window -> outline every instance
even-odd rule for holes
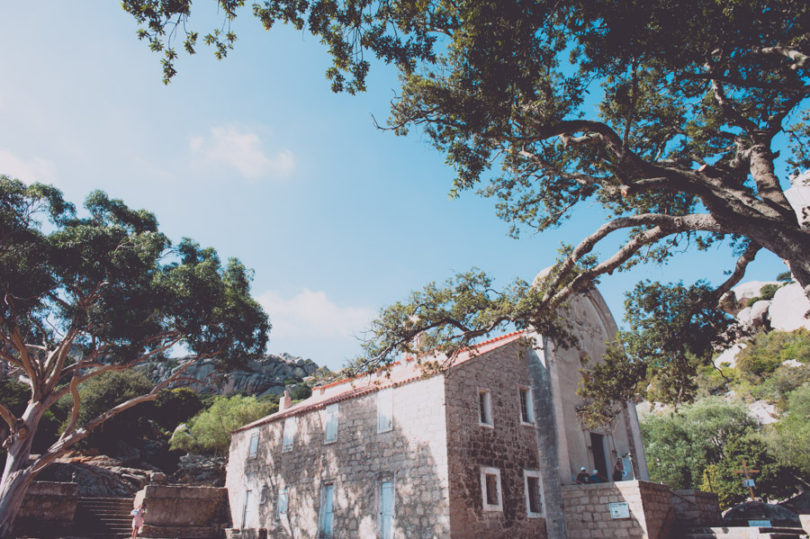
[[[485,389],[479,389],[478,397],[479,419],[479,424],[485,426],[493,426],[491,395],[490,391]]]
[[[294,442],[294,438],[297,430],[296,417],[289,417],[285,419],[283,429],[283,439],[282,450],[283,452],[292,450]]]
[[[385,480],[380,483],[379,512],[379,519],[380,539],[392,539],[393,535],[394,503],[394,485],[392,480]]]
[[[318,521],[318,537],[324,539],[328,539],[332,538],[333,506],[333,484],[324,484],[321,490],[321,502]]]
[[[250,438],[248,458],[255,458],[257,455],[258,446],[259,438],[259,433],[253,433]]]
[[[387,388],[377,392],[377,406],[378,428],[378,433],[390,431],[393,429],[393,388]]]
[[[544,513],[542,498],[542,483],[539,471],[524,470],[524,484],[527,514],[528,518],[533,518],[542,517]]]
[[[289,496],[288,489],[289,488],[285,487],[279,491],[277,503],[276,520],[280,520],[287,517]]]
[[[525,424],[533,424],[535,420],[533,404],[533,393],[530,388],[520,387],[519,390],[519,394],[521,418],[521,422]]]
[[[485,511],[502,511],[502,496],[501,489],[500,472],[497,468],[481,467],[481,482],[483,509]]]
[[[339,405],[336,403],[330,405],[325,408],[325,432],[324,443],[330,443],[336,441],[338,428],[338,419]]]

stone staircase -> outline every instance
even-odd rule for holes
[[[93,497],[80,497],[76,511],[75,526],[78,534],[89,539],[121,539],[130,537],[132,529],[130,512],[133,508],[133,498]]]
[[[805,539],[809,536],[802,528],[784,527],[747,527],[708,527],[704,528],[694,528],[680,536],[677,532],[672,536],[682,539],[711,539],[715,538],[720,539]]]

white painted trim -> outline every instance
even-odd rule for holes
[[[532,426],[536,426],[536,417],[534,407],[534,397],[533,390],[531,387],[523,385],[518,385],[518,411],[520,418],[520,423],[523,425]],[[524,420],[522,411],[523,405],[523,394],[524,390],[527,394],[527,399],[526,404],[529,421]]]
[[[479,387],[476,394],[476,406],[478,417],[478,422],[479,426],[490,428],[494,428],[494,419],[492,403],[492,392],[488,389]],[[488,416],[489,422],[485,422],[481,412],[481,396],[485,394],[485,399],[484,404],[485,412]]]
[[[481,466],[480,469],[480,476],[482,500],[482,507],[484,511],[503,511],[503,501],[500,470],[497,468]],[[486,478],[489,474],[495,476],[497,504],[491,504],[487,503],[487,487]]]
[[[524,490],[527,518],[543,518],[545,515],[545,505],[543,495],[543,486],[542,477],[539,470],[524,470]],[[532,477],[538,479],[538,493],[540,504],[540,512],[533,512],[530,510],[529,483],[529,478]]]

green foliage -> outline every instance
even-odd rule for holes
[[[746,306],[750,306],[754,305],[757,301],[764,300],[772,300],[776,292],[780,287],[780,285],[770,283],[762,286],[760,290],[760,295],[756,297],[749,298],[746,303]]]
[[[718,493],[722,507],[729,507],[745,498],[747,491],[742,485],[739,475],[733,474],[733,470],[741,469],[742,457],[746,458],[749,467],[761,469],[757,489],[758,495],[777,498],[793,493],[798,485],[793,468],[779,463],[757,431],[757,424],[748,416],[744,405],[729,403],[713,396],[683,407],[679,412],[661,416],[650,415],[641,424],[651,480],[664,483],[673,488],[699,488]]]
[[[309,398],[312,394],[312,388],[304,384],[300,384],[291,391],[290,396],[293,401],[298,401],[303,400]]]
[[[177,429],[169,442],[172,449],[198,453],[210,453],[220,455],[227,455],[232,431],[246,424],[277,411],[278,406],[267,402],[262,402],[252,396],[246,397],[239,395],[229,397],[215,397],[211,407],[201,412],[192,418],[185,429],[181,428]]]
[[[782,418],[771,431],[769,439],[772,449],[784,465],[795,467],[806,478],[810,477],[810,427],[810,382],[806,382],[789,394],[785,412]]]
[[[215,357],[231,365],[263,354],[270,326],[267,316],[248,292],[252,274],[236,258],[222,264],[216,252],[185,238],[175,246],[159,231],[156,217],[147,211],[133,209],[97,190],[87,196],[82,215],[54,187],[38,184],[28,185],[0,174],[0,330],[5,345],[0,351],[0,358],[10,370],[22,373],[33,397],[27,404],[23,435],[48,426],[35,420],[59,403],[73,409],[60,415],[64,430],[60,442],[44,449],[42,458],[47,462],[84,438],[89,431],[123,412],[120,422],[110,422],[98,440],[145,436],[143,428],[160,429],[128,408],[159,397],[152,384],[129,370],[148,361],[162,361],[173,347],[182,347],[194,357]],[[7,440],[19,471],[27,464],[29,449],[23,436],[12,435]],[[16,425],[16,414],[3,409],[5,422]],[[74,402],[71,391],[77,388],[81,398]],[[6,469],[4,480],[15,470]]]
[[[776,279],[781,282],[788,282],[792,281],[792,276],[791,274],[788,270],[787,272],[783,272],[777,275]]]
[[[797,479],[794,468],[779,463],[761,436],[756,433],[749,433],[742,437],[729,439],[721,460],[707,465],[703,473],[703,479],[699,486],[699,489],[717,493],[722,510],[742,502],[749,497],[749,490],[743,486],[743,475],[735,472],[742,472],[742,463],[745,458],[747,468],[760,470],[758,474],[752,474],[756,484],[755,495],[775,500],[787,498],[797,492],[801,484]]]
[[[737,367],[746,379],[753,383],[761,383],[765,376],[773,373],[786,361],[793,359],[805,364],[810,364],[810,331],[801,328],[790,332],[775,331],[758,333],[752,341],[737,356],[736,363]]]
[[[635,360],[626,354],[620,343],[613,342],[609,347],[604,357],[604,361],[596,364],[589,369],[584,370],[577,392],[583,399],[583,404],[577,408],[577,412],[585,428],[595,428],[612,422],[625,406],[627,402],[633,402],[643,390],[638,387],[646,375],[646,363]]]
[[[201,411],[205,406],[197,393],[187,388],[178,388],[174,389],[162,391],[157,401],[151,406],[152,410],[149,415],[165,429],[172,431],[181,423],[187,421]]]
[[[81,405],[79,415],[79,427],[84,426],[91,420],[117,405],[133,398],[149,392],[153,386],[150,380],[138,371],[104,372],[81,386],[80,391]],[[107,421],[103,428],[92,433],[81,443],[84,449],[94,449],[106,454],[115,454],[120,441],[131,442],[149,436],[153,430],[147,423],[148,419],[145,407],[128,410]],[[61,405],[67,409],[70,405],[70,396],[65,396],[62,401]],[[64,430],[69,424],[67,417],[60,430]]]

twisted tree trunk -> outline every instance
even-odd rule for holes
[[[29,461],[30,454],[33,437],[45,409],[41,402],[30,403],[4,443],[7,451],[6,463],[0,483],[0,539],[14,538],[14,523],[21,508],[26,492],[38,473]]]

